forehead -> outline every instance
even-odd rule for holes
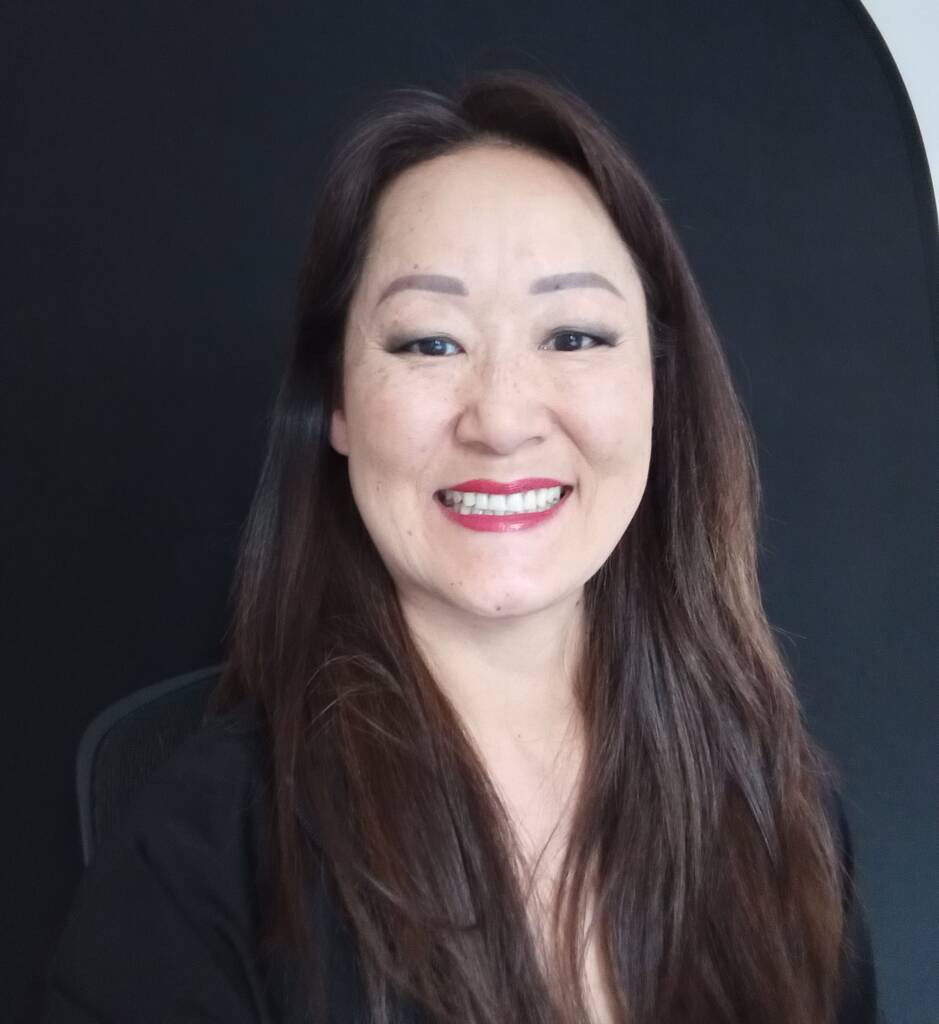
[[[568,165],[516,147],[484,145],[436,158],[406,170],[388,186],[377,204],[362,283],[366,291],[380,290],[394,274],[420,271],[457,274],[480,287],[524,281],[526,289],[532,276],[574,269],[594,271],[613,279],[618,288],[626,288],[637,275],[628,250],[590,182]]]

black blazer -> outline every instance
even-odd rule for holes
[[[182,745],[147,784],[121,832],[105,842],[86,871],[47,975],[45,1024],[182,1024],[196,1021],[226,1024],[308,1024],[297,976],[288,964],[272,961],[260,952],[257,939],[261,902],[258,863],[266,801],[261,763],[260,732],[251,705],[245,704],[239,711],[209,725]],[[329,1024],[365,1022],[366,1001],[352,934],[330,883],[310,891],[318,928],[328,938]],[[843,981],[837,1024],[877,1024],[876,989],[867,924],[859,902],[849,893],[847,941],[843,952]],[[840,799],[834,798],[848,878],[853,882],[853,863],[849,830]],[[429,1018],[403,997],[400,1004],[412,1024],[430,1024]]]

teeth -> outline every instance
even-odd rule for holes
[[[555,504],[561,499],[562,486],[536,489],[507,495],[447,490],[443,491],[445,504],[454,508],[462,514],[487,515],[515,514],[542,510]]]

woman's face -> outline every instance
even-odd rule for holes
[[[643,289],[630,256],[591,185],[574,170],[527,151],[484,145],[413,166],[390,184],[379,203],[363,274],[351,302],[344,341],[343,408],[332,413],[330,442],[347,457],[353,499],[405,605],[444,602],[450,609],[481,617],[519,616],[577,599],[584,583],[601,567],[629,525],[646,486],[651,450],[653,379]],[[459,510],[446,507],[440,496],[465,484]],[[563,488],[558,505],[539,511],[551,498],[550,481]],[[493,493],[512,484],[523,489],[520,499]],[[504,517],[494,513],[504,505],[517,511]]]

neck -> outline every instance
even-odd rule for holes
[[[459,609],[417,596],[401,597],[402,610],[409,628],[440,687],[483,752],[517,749],[533,756],[555,754],[571,735],[571,726],[577,719],[574,682],[583,640],[582,590],[564,602],[525,616],[487,618],[461,613]]]

